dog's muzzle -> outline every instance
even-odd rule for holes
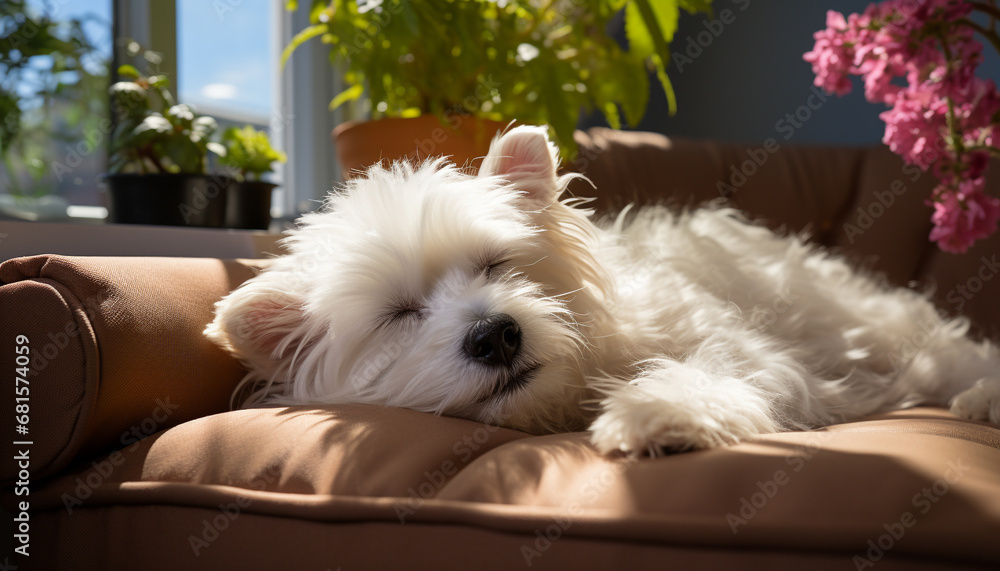
[[[511,367],[521,347],[521,333],[519,325],[509,314],[497,313],[476,322],[470,329],[466,336],[463,348],[466,354],[472,359],[485,365]]]

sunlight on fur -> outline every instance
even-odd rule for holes
[[[677,214],[659,206],[624,212],[616,219],[595,223],[579,199],[558,200],[573,175],[557,176],[558,156],[543,127],[516,127],[496,139],[477,176],[467,175],[439,158],[415,168],[406,163],[374,168],[330,195],[322,209],[304,216],[283,242],[290,253],[222,299],[206,334],[250,369],[235,397],[245,405],[369,403],[460,417],[537,433],[590,429],[594,445],[603,453],[651,454],[728,445],[774,431],[814,428],[921,403],[951,405],[956,415],[1000,422],[1000,359],[996,346],[967,338],[967,321],[943,318],[923,294],[889,286],[795,236],[781,236],[744,219],[736,210],[716,207]],[[932,324],[930,336],[915,353],[906,351],[908,337]]]

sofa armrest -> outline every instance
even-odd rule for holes
[[[35,479],[55,472],[79,456],[129,445],[150,434],[194,418],[228,410],[230,393],[245,373],[238,363],[200,334],[212,317],[213,303],[255,273],[266,261],[174,258],[111,258],[44,255],[12,259],[0,264],[0,329],[0,366],[6,375],[16,373],[2,399],[9,403],[0,417],[0,432],[30,443],[30,472]],[[19,471],[11,453],[3,452],[0,480],[12,481]],[[19,403],[28,418],[11,413]],[[4,447],[17,439],[5,438]]]

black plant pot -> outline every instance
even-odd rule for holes
[[[109,222],[117,223],[205,227],[223,227],[225,223],[229,177],[197,174],[112,174],[104,176],[109,198]]]
[[[272,191],[277,185],[272,183],[257,181],[249,181],[239,182],[233,181],[228,184],[227,192],[228,196],[227,201],[225,222],[227,227],[242,229],[268,229],[271,219],[271,203]]]

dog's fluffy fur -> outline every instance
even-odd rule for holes
[[[911,290],[890,288],[796,236],[779,236],[726,208],[709,208],[677,215],[660,206],[624,213],[606,224],[595,225],[577,199],[557,200],[571,177],[556,177],[557,154],[542,128],[518,127],[497,138],[476,177],[440,161],[372,169],[330,196],[321,211],[305,215],[284,242],[290,253],[220,301],[206,335],[244,362],[250,371],[242,388],[253,392],[245,404],[372,403],[467,418],[537,433],[590,429],[598,450],[640,453],[715,447],[776,431],[817,427],[920,403],[943,404],[966,418],[1000,421],[999,355],[995,345],[966,338],[967,321],[942,318],[925,296]],[[482,325],[498,315],[509,316],[499,341]],[[470,335],[508,345],[469,348]]]

